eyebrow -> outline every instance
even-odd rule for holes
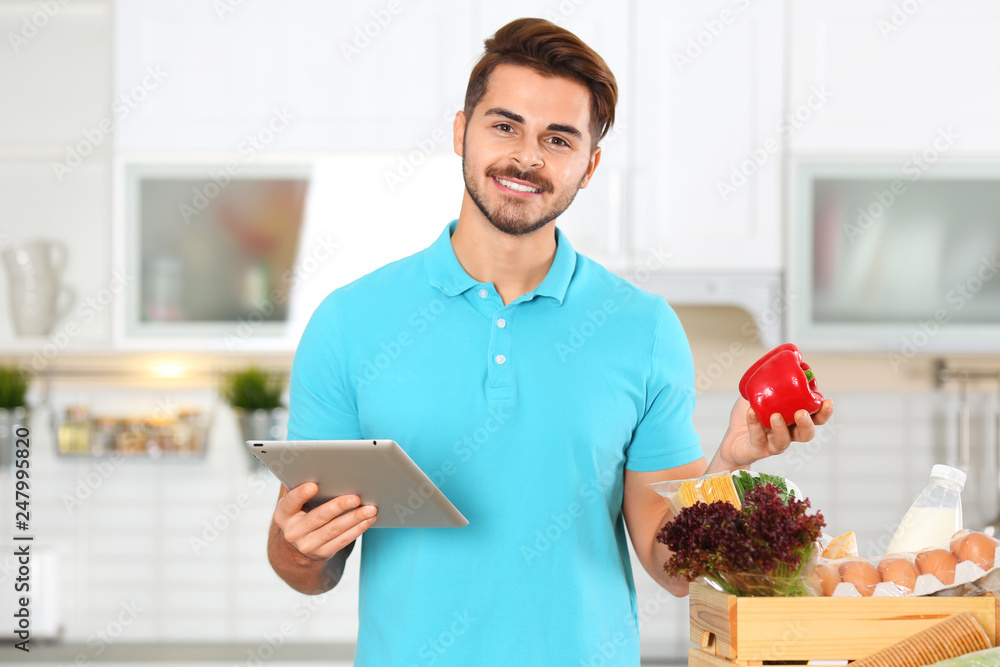
[[[524,123],[524,118],[520,115],[499,107],[495,107],[486,111],[484,115],[488,116],[495,115],[503,117],[519,123]],[[552,123],[548,125],[547,129],[551,131],[562,132],[570,135],[582,140],[582,133],[577,129],[570,125]]]

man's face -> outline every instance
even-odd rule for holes
[[[455,122],[455,150],[463,159],[463,172],[466,188],[471,198],[485,217],[496,229],[511,235],[529,234],[557,218],[571,204],[579,189],[587,185],[600,157],[600,147],[591,153],[590,118],[590,92],[583,84],[560,77],[544,77],[532,69],[510,65],[499,65],[491,73],[486,91],[468,119],[460,111]]]

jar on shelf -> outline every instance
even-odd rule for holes
[[[157,457],[165,453],[173,450],[172,435],[172,429],[173,419],[169,417],[157,416],[146,417],[143,423],[143,429],[146,439],[146,451],[150,456]]]
[[[116,437],[118,430],[118,422],[114,417],[106,416],[98,416],[93,419],[93,427],[91,435],[91,450],[96,455],[102,455],[108,453],[116,448]]]
[[[204,426],[200,409],[191,407],[178,409],[178,418],[174,428],[174,441],[179,453],[188,454],[201,454],[204,446]]]
[[[73,405],[66,408],[64,419],[57,429],[57,445],[59,454],[66,455],[74,455],[87,454],[91,452],[90,433],[91,425],[90,421],[89,408],[84,405]]]
[[[118,433],[116,439],[116,448],[122,453],[128,455],[139,455],[146,454],[147,444],[147,439],[141,419],[136,417],[129,417],[121,420],[121,428]]]

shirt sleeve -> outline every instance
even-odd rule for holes
[[[665,300],[661,300],[651,351],[650,370],[647,382],[645,411],[634,430],[626,452],[626,469],[641,472],[669,469],[695,461],[704,455],[693,422],[695,403],[694,366],[689,344],[679,320]]]
[[[296,349],[290,378],[288,440],[340,439],[360,439],[361,435],[357,409],[356,395],[352,391],[345,373],[346,365],[342,361],[346,352],[340,324],[349,320],[338,312],[336,291],[323,301],[310,318]]]

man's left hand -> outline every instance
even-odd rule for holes
[[[730,428],[724,439],[719,454],[733,467],[745,467],[760,459],[783,453],[794,442],[809,442],[815,437],[816,431],[815,426],[825,424],[833,414],[833,401],[829,399],[824,400],[819,411],[812,415],[803,409],[795,412],[795,424],[786,425],[781,415],[776,413],[771,416],[770,428],[765,428],[746,400],[739,398],[731,414]]]

